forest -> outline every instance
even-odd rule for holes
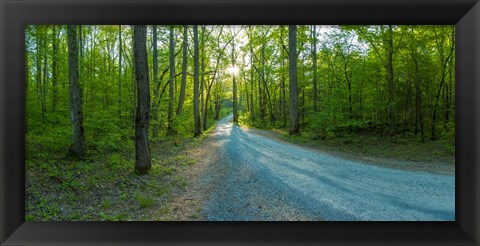
[[[455,26],[365,25],[356,26],[292,25],[275,26],[177,25],[27,25],[25,31],[25,86],[26,220],[151,220],[170,220],[164,216],[172,211],[168,204],[172,197],[186,188],[188,180],[181,176],[181,171],[189,168],[198,161],[187,152],[199,147],[220,119],[232,114],[233,125],[265,130],[280,134],[281,140],[302,145],[317,146],[366,155],[376,155],[382,146],[387,146],[385,156],[420,162],[454,162],[455,144]]]

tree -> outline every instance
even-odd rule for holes
[[[290,101],[289,108],[290,122],[289,135],[299,135],[300,133],[299,127],[298,102],[297,79],[297,61],[296,38],[296,25],[289,25],[289,79]]]
[[[238,122],[238,106],[237,91],[236,70],[235,72],[236,66],[236,61],[235,44],[235,40],[232,40],[232,46],[231,61],[232,71],[231,71],[233,86],[233,121],[236,125]]]
[[[437,114],[437,109],[439,102],[442,89],[445,83],[445,79],[447,72],[447,66],[449,61],[452,57],[455,45],[454,33],[454,29],[452,29],[450,44],[449,50],[447,56],[445,56],[444,48],[443,48],[445,41],[445,35],[441,35],[441,39],[438,34],[437,35],[436,26],[434,29],[435,35],[435,40],[437,47],[438,52],[439,50],[439,55],[441,66],[441,79],[438,91],[436,96],[435,103],[433,109],[432,119],[431,132],[431,140],[437,140],[435,129],[436,120]]]
[[[57,109],[58,95],[58,91],[57,66],[58,45],[58,40],[57,33],[55,25],[53,25],[52,28],[52,85],[53,89],[52,108],[52,113],[55,113]]]
[[[150,92],[147,55],[146,46],[146,25],[134,25],[134,31],[133,50],[134,54],[135,70],[137,85],[137,101],[137,111],[135,123],[135,171],[141,175],[147,174],[151,167],[151,159],[148,135],[149,129],[150,105]]]
[[[25,37],[26,35],[24,46],[25,44],[25,75],[24,73],[25,79],[25,102],[26,106],[28,105],[29,97],[29,89],[30,81],[29,77],[30,75],[29,56],[29,52],[28,48],[29,46],[29,42],[28,35],[30,27],[28,25],[25,29],[26,34]],[[28,124],[28,120],[25,120],[25,132],[28,132],[29,129]]]
[[[200,121],[199,106],[199,50],[198,43],[199,45],[198,38],[198,26],[194,24],[193,28],[194,38],[194,98],[193,102],[194,106],[194,137],[198,137],[202,134],[201,129]]]
[[[282,117],[282,126],[285,127],[286,125],[287,120],[286,109],[286,100],[285,71],[285,62],[286,54],[285,56],[286,51],[284,42],[284,26],[280,26],[280,37],[281,53],[280,57],[281,61],[281,79],[280,77],[281,82],[280,87],[281,85],[281,90],[280,94],[281,98],[280,103],[280,109]]]
[[[122,41],[122,27],[120,24],[118,30],[119,48],[119,62],[118,73],[119,71],[118,78],[118,113],[121,120],[122,116],[122,108],[121,110],[122,104],[122,92],[121,94],[122,88],[122,50],[123,46]]]
[[[47,72],[47,53],[46,49],[47,43],[46,37],[43,37],[43,46],[45,47],[43,55],[44,55],[43,70],[43,81],[40,96],[41,94],[41,105],[42,119],[42,123],[45,124],[46,112],[46,103],[47,85],[47,81],[48,77]],[[46,29],[45,32],[47,31]]]
[[[182,114],[185,97],[186,84],[187,68],[187,60],[188,40],[188,25],[184,25],[183,42],[183,51],[182,72],[182,78],[180,91],[179,102],[177,110],[177,115],[181,115]]]
[[[318,94],[317,83],[317,40],[316,25],[313,25],[312,28],[312,57],[313,63],[312,67],[313,71],[313,97],[314,111],[316,112],[318,111],[317,104],[318,99],[317,98]]]
[[[68,41],[68,60],[69,82],[69,100],[71,120],[71,124],[73,131],[72,144],[69,153],[75,157],[79,158],[83,158],[85,154],[86,149],[84,137],[83,115],[82,100],[82,91],[79,82],[78,57],[77,35],[76,30],[76,25],[67,25]]]
[[[204,120],[205,112],[205,95],[204,91],[205,87],[205,58],[206,54],[205,49],[206,28],[205,25],[201,25],[200,49],[201,68],[200,81],[200,106],[201,118],[203,122],[206,122],[206,117]]]
[[[153,136],[154,138],[158,137],[158,101],[159,86],[158,75],[158,61],[157,40],[157,26],[153,24],[153,37],[152,41],[153,51],[153,82],[155,86],[154,92],[153,113]]]
[[[169,40],[170,44],[170,74],[169,91],[169,95],[170,101],[169,99],[168,116],[168,133],[171,134],[173,133],[172,124],[173,126],[173,114],[175,99],[174,93],[175,73],[175,42],[174,31],[174,27],[172,24],[170,27],[170,35]]]
[[[211,90],[216,83],[219,77],[219,71],[222,58],[225,53],[225,49],[232,41],[235,36],[233,35],[226,40],[226,41],[221,39],[224,28],[224,26],[221,26],[220,30],[216,39],[216,50],[217,54],[215,60],[215,67],[212,71],[213,75],[210,80],[206,87],[206,93],[204,107],[204,114],[202,115],[203,119],[203,129],[206,130],[207,128],[207,115],[209,102],[211,94]],[[217,100],[215,100],[217,108],[217,113],[219,110],[220,105],[217,97]]]
[[[388,25],[389,30],[388,47],[389,47],[388,52],[388,74],[389,76],[388,85],[389,91],[388,89],[389,95],[389,115],[390,129],[390,133],[393,137],[396,133],[395,128],[395,119],[394,112],[395,114],[394,89],[393,84],[394,80],[393,61],[393,29],[392,25]]]

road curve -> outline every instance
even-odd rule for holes
[[[368,164],[297,146],[258,135],[247,129],[231,124],[232,115],[220,120],[212,136],[220,160],[211,164],[201,178],[201,184],[213,187],[202,205],[201,215],[204,220],[225,221],[270,221],[293,220],[337,221],[455,221],[455,177],[451,175],[444,175],[393,169]]]

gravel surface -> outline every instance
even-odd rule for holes
[[[207,165],[196,180],[194,185],[204,187],[200,203],[200,220],[221,221],[281,221],[285,220],[370,221],[455,221],[455,175],[445,175],[388,168],[357,160],[353,160],[297,146],[256,134],[251,130],[236,126],[231,123],[232,116],[228,116],[217,123],[217,127],[210,137],[209,155],[215,155],[214,161]]]

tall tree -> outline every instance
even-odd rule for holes
[[[187,67],[187,60],[188,40],[188,25],[184,25],[183,42],[183,51],[182,72],[182,78],[180,91],[179,102],[177,110],[177,115],[181,115],[182,114],[185,96],[186,85]]]
[[[297,78],[297,59],[296,40],[297,42],[296,33],[296,25],[289,25],[289,80],[290,100],[289,108],[290,122],[289,135],[300,135],[299,125],[298,104]]]
[[[172,132],[173,119],[174,115],[173,114],[175,99],[174,91],[175,75],[175,42],[174,31],[174,27],[172,24],[170,27],[169,48],[170,46],[170,74],[169,91],[169,95],[170,101],[169,99],[168,116],[167,122],[168,124],[168,133],[171,134]]]
[[[121,120],[122,116],[122,91],[122,46],[122,27],[123,26],[119,25],[118,33],[119,49],[119,56],[118,81],[118,114]]]
[[[205,49],[205,43],[206,29],[205,25],[201,25],[200,46],[201,68],[200,73],[200,110],[202,119],[202,121],[205,114],[205,95],[204,91],[205,87],[205,58],[206,54]],[[203,121],[206,122],[206,119]]]
[[[52,27],[52,88],[53,97],[52,100],[52,113],[55,113],[57,109],[58,94],[58,90],[57,69],[57,65],[58,45],[58,39],[57,34],[56,27],[54,24]]]
[[[394,91],[393,92],[394,88],[393,84],[394,82],[393,59],[393,28],[391,24],[387,27],[389,28],[388,49],[388,72],[389,78],[388,82],[389,102],[389,115],[390,129],[390,133],[393,137],[396,134],[395,129],[395,118],[394,114],[395,112]]]
[[[233,90],[233,122],[237,124],[238,122],[238,108],[237,95],[237,91],[236,72],[234,69],[236,68],[235,62],[236,58],[235,49],[235,40],[233,40],[232,43],[231,64],[232,68],[232,72]]]
[[[153,24],[153,37],[152,41],[153,51],[153,82],[155,86],[154,92],[153,113],[153,136],[154,138],[158,137],[158,106],[159,106],[157,101],[158,99],[159,88],[158,83],[158,60],[157,41],[158,37],[157,36],[157,26]]]
[[[194,24],[193,28],[194,38],[194,98],[193,102],[194,106],[194,137],[198,137],[202,134],[201,129],[200,121],[199,106],[199,50],[198,43],[199,45],[198,38],[198,26]]]
[[[250,97],[250,104],[251,102],[250,110],[251,122],[254,123],[255,121],[255,110],[254,97],[255,89],[254,91],[255,86],[254,73],[253,62],[254,64],[253,57],[253,49],[250,49],[250,65],[251,63],[250,72],[250,92],[251,90]]]
[[[284,41],[284,26],[280,26],[280,45],[282,45],[280,59],[281,57],[281,82],[280,87],[281,85],[281,91],[280,93],[281,97],[280,104],[282,119],[282,126],[285,127],[286,125],[287,120],[286,107],[286,92],[285,79],[286,81],[285,74],[285,55],[286,51]]]
[[[78,42],[79,44],[79,49],[80,57],[83,58],[84,54],[83,36],[83,34],[82,29],[83,31],[82,25],[80,25],[78,26],[79,32]]]
[[[138,174],[142,175],[147,174],[151,167],[151,159],[148,135],[149,129],[150,105],[150,91],[146,42],[146,37],[147,29],[145,25],[134,25],[134,32],[133,48],[134,56],[135,70],[137,85],[137,111],[135,125],[135,150],[136,155],[135,170]]]
[[[317,104],[318,99],[317,98],[318,94],[317,83],[317,42],[316,25],[313,25],[312,28],[312,52],[313,68],[312,66],[313,72],[313,95],[314,111],[316,112],[318,111]]]
[[[45,47],[44,51],[43,74],[43,79],[41,91],[41,107],[42,117],[42,121],[43,125],[45,123],[46,113],[46,103],[47,85],[47,81],[48,77],[47,70],[47,51],[46,49],[47,45],[47,41],[45,35],[43,38],[43,47]],[[45,33],[47,31],[46,27],[45,29]],[[47,33],[43,34],[46,35],[46,34]]]
[[[25,29],[26,34],[25,43],[24,42],[25,48],[25,73],[25,103],[27,107],[28,103],[29,99],[28,100],[29,92],[28,94],[29,89],[29,85],[30,79],[29,80],[30,73],[30,69],[29,71],[30,66],[29,65],[29,53],[28,46],[29,48],[28,41],[28,33],[30,28],[28,25]],[[29,128],[28,125],[28,120],[25,120],[25,132],[27,132]]]
[[[71,124],[73,131],[72,144],[70,147],[70,154],[78,158],[83,158],[86,150],[84,134],[83,118],[82,97],[82,92],[79,81],[78,56],[77,36],[76,29],[76,25],[67,25],[68,45],[68,59],[69,81],[69,102],[70,108]]]
[[[41,54],[43,50],[42,47],[43,47],[41,39],[41,30],[39,26],[38,25],[35,29],[36,43],[36,49],[35,64],[36,62],[35,69],[35,75],[36,89],[38,100],[39,101],[41,101],[41,80],[42,76],[41,61]]]

